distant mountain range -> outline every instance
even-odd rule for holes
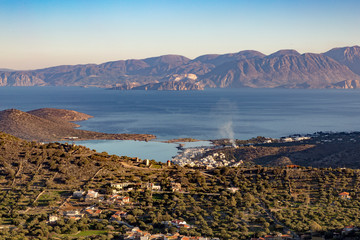
[[[122,90],[201,90],[205,88],[241,88],[245,87],[256,88],[360,88],[360,46],[353,47],[335,48],[327,52],[320,54],[309,53],[301,54],[294,50],[281,50],[270,55],[265,55],[259,52],[248,50],[224,55],[211,54],[200,56],[192,60],[180,55],[169,55],[137,60],[133,59],[108,62],[101,64],[69,65],[26,71],[0,70],[0,86],[87,86],[103,87]]]

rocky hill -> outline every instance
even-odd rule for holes
[[[240,61],[236,61],[221,65],[203,77],[204,83],[209,85],[223,88],[232,87],[273,88],[277,87],[296,88],[322,88],[337,82],[351,79],[360,80],[360,77],[351,71],[345,66],[326,56],[319,54],[313,54],[309,53],[301,55],[294,51],[280,51],[263,58],[248,59]]]
[[[236,61],[241,61],[241,60],[257,58],[262,58],[267,56],[257,51],[247,50],[244,51],[241,51],[237,53],[223,54],[224,55],[211,54],[200,56],[193,60],[193,62],[197,62],[198,61],[204,64],[210,64],[214,66],[214,67],[219,66],[225,63]]]
[[[325,53],[324,54],[324,55],[332,58],[340,63],[345,65],[356,74],[360,75],[360,46],[352,46],[354,47],[335,48]]]
[[[180,55],[167,55],[143,59],[133,59],[108,62],[101,64],[92,64],[65,66],[57,66],[49,68],[27,71],[0,71],[0,86],[89,86],[104,87],[122,90],[138,89],[155,90],[200,90],[206,87],[216,88],[235,88],[239,87],[268,88],[282,87],[287,88],[326,88],[333,87],[344,81],[360,81],[360,46],[336,48],[322,54],[315,54],[311,53],[301,54],[294,50],[281,50],[267,56],[259,52],[250,50],[220,55],[216,54],[209,54],[198,57],[192,60]],[[196,80],[186,78],[181,81],[176,81],[174,76],[185,76],[189,74],[196,75]]]
[[[9,109],[7,110],[0,111],[0,131],[7,133],[26,140],[45,141],[50,141],[67,140],[75,137],[78,140],[99,139],[138,140],[149,140],[156,137],[155,136],[146,134],[111,134],[75,129],[76,125],[68,121],[75,121],[84,120],[92,116],[73,111],[58,109],[40,109],[28,112],[24,112],[16,109]]]
[[[56,122],[58,122],[62,124],[66,124],[70,125],[74,127],[79,127],[80,125],[71,122],[82,121],[83,121],[93,117],[87,114],[78,112],[77,111],[61,109],[47,108],[41,108],[43,109],[38,109],[29,111],[26,113],[30,113],[32,115],[36,116]]]

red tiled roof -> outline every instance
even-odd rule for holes
[[[342,196],[348,196],[350,194],[347,192],[343,192],[338,195]]]

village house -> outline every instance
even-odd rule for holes
[[[57,215],[50,215],[49,218],[49,224],[53,224],[57,222],[59,218]]]
[[[64,210],[63,213],[64,217],[71,219],[78,220],[82,218],[85,215],[79,212],[81,211],[73,209],[71,210]]]
[[[117,211],[116,214],[118,214],[121,218],[125,218],[127,216],[127,212],[121,211]]]
[[[111,204],[120,205],[118,206],[123,205],[131,203],[130,198],[127,196],[122,196],[115,194],[111,195],[110,195],[106,201],[106,203]]]
[[[190,228],[190,225],[186,223],[188,222],[181,220],[173,220],[172,222],[171,220],[171,225],[172,225],[178,228],[182,227],[186,228]]]
[[[123,198],[121,199],[123,203],[127,204],[130,203],[130,197],[126,196],[125,197],[121,197]]]
[[[343,192],[339,194],[339,197],[342,199],[351,199],[351,197],[349,193],[347,192]]]
[[[111,214],[110,220],[113,221],[121,221],[121,219],[125,218],[127,215],[127,213],[123,211],[116,211],[112,216]]]
[[[141,187],[139,188],[148,190],[153,191],[160,191],[161,189],[161,187],[159,183],[151,183],[147,182],[145,183],[141,183]]]
[[[152,186],[152,190],[155,191],[161,191],[161,187],[160,184],[156,183],[155,182]]]
[[[146,183],[141,183],[140,186],[141,189],[145,189],[150,190],[152,189],[153,183],[145,182]]]
[[[342,230],[342,234],[347,234],[347,233],[352,231],[355,230],[354,226],[345,226]]]
[[[64,216],[70,217],[80,215],[80,211],[78,210],[64,210],[63,213]]]
[[[180,192],[181,190],[181,184],[179,183],[172,182],[171,184],[171,188],[172,192]]]
[[[121,196],[117,194],[115,194],[108,196],[108,199],[106,201],[106,203],[115,203],[116,200],[121,198]]]
[[[235,187],[230,187],[226,189],[228,190],[228,191],[232,193],[237,193],[235,192],[239,191],[239,188]]]
[[[85,197],[85,201],[90,201],[94,200],[98,198],[98,192],[92,190],[88,190],[88,192]]]
[[[75,219],[73,220],[78,220],[82,218],[84,214],[80,213],[81,209],[82,208],[75,207],[70,204],[66,203],[60,210],[60,214],[61,214],[66,218]]]
[[[281,138],[281,141],[284,142],[292,142],[295,140],[292,138],[288,137],[286,138]]]
[[[312,139],[309,137],[297,137],[296,136],[295,141],[300,141]]]
[[[115,188],[119,190],[122,190],[126,187],[131,186],[129,185],[133,185],[134,184],[129,182],[125,182],[123,183],[112,183],[111,186],[113,188]]]
[[[116,213],[115,212],[112,216],[111,214],[110,221],[121,221],[121,219],[122,219],[120,214]]]
[[[345,236],[350,235],[358,235],[359,232],[359,228],[354,226],[346,226],[342,229],[341,234],[341,235]]]
[[[131,230],[131,231],[126,234],[127,236],[123,239],[133,239],[146,240],[150,239],[151,235],[150,233],[143,231],[142,231],[137,227],[136,227]]]
[[[86,207],[85,211],[84,211],[87,216],[92,217],[98,217],[102,212],[103,211],[92,206],[87,208]]]

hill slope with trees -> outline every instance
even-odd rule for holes
[[[152,161],[148,167],[142,160],[99,153],[81,146],[56,143],[42,144],[26,141],[0,132],[0,222],[3,229],[0,233],[0,238],[11,239],[60,239],[77,238],[77,233],[90,234],[89,239],[109,239],[124,236],[129,229],[126,225],[138,226],[143,231],[154,233],[176,233],[191,236],[217,237],[221,239],[247,239],[251,236],[263,236],[267,234],[288,236],[305,235],[311,232],[326,236],[330,239],[336,236],[344,236],[341,231],[346,226],[360,226],[360,171],[346,168],[317,168],[296,166],[272,167],[255,166],[251,167],[223,167],[209,170],[176,166],[170,166]],[[119,205],[106,204],[114,189],[111,183],[132,183],[137,188],[117,193],[131,198],[131,204]],[[95,217],[85,215],[76,221],[67,218],[61,214],[65,206],[71,206],[75,209],[84,209],[89,206],[94,206],[102,212]],[[72,197],[73,192],[81,189],[87,191],[91,189],[100,193],[104,200],[83,201]],[[183,220],[190,224],[189,228],[168,227],[164,222],[178,219]],[[128,213],[122,219],[125,225],[111,220],[111,216],[118,211]],[[161,190],[153,191],[144,189],[140,186],[155,182],[161,186]],[[48,219],[52,214],[60,217],[55,223],[49,224]],[[171,191],[174,182],[181,185],[181,190]],[[348,197],[344,199],[340,193],[348,193]]]

